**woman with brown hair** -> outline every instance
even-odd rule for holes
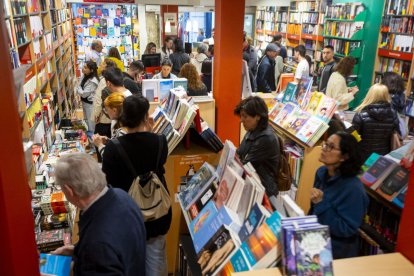
[[[202,82],[200,76],[197,71],[196,67],[192,64],[188,63],[183,65],[180,71],[179,76],[179,77],[188,79],[188,88],[187,95],[190,96],[203,96],[207,95],[207,89],[206,85]]]
[[[350,56],[346,56],[337,65],[334,72],[330,77],[327,86],[326,91],[326,95],[333,98],[339,102],[339,106],[338,110],[346,110],[349,108],[348,104],[354,99],[354,95],[360,90],[357,86],[350,88],[347,87],[346,78],[350,76],[356,63],[356,59]]]
[[[146,47],[145,52],[144,50],[144,54],[155,54],[156,52],[156,44],[153,42],[149,42]]]
[[[108,58],[116,63],[117,67],[123,72],[125,71],[124,63],[123,62],[120,54],[117,48],[115,47],[111,47],[109,50],[108,54]]]

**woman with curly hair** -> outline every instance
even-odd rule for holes
[[[197,71],[196,67],[192,64],[188,63],[183,65],[180,71],[179,76],[181,78],[186,78],[188,81],[188,90],[187,92],[188,96],[203,96],[207,95],[207,89],[206,85],[202,82],[200,76]]]
[[[357,176],[360,170],[361,162],[358,153],[358,148],[356,138],[349,133],[341,132],[337,132],[329,137],[322,147],[322,151],[319,159],[324,165],[317,170],[314,183],[314,187],[311,191],[311,207],[309,214],[317,216],[319,223],[329,226],[332,242],[332,251],[334,259],[347,258],[358,256],[358,245],[359,239],[358,230],[361,224],[368,205],[368,199],[363,185]]]

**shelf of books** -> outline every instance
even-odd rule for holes
[[[288,11],[288,7],[280,7],[271,6],[267,7],[258,7],[256,11],[256,20],[255,45],[261,45],[260,50],[265,50],[267,44],[271,42],[274,35],[281,34],[284,41],[286,38],[287,29]]]
[[[132,59],[139,56],[138,47],[138,38],[133,26],[138,26],[138,15],[136,6],[126,4],[122,5],[110,4],[90,4],[84,3],[80,4],[76,3],[72,3],[71,8],[74,20],[73,21],[76,39],[78,75],[80,75],[80,70],[87,56],[91,50],[91,45],[94,40],[101,40],[104,47],[103,53],[107,53],[111,47],[115,47],[119,50],[125,69]]]
[[[25,150],[29,150],[32,144],[41,145],[45,151],[51,148],[55,137],[55,132],[62,117],[71,117],[71,112],[76,106],[76,98],[73,93],[74,68],[73,70],[71,26],[68,12],[65,1],[48,1],[44,0],[40,1],[31,0],[25,1],[7,1],[3,1],[10,54],[17,90],[23,92],[18,95],[18,110],[21,118]],[[32,165],[28,167],[28,172],[31,186],[34,185],[36,172]]]
[[[406,153],[411,145],[408,144],[384,156],[374,153],[366,160],[362,168],[363,172],[360,177],[362,182],[365,184],[367,193],[370,199],[368,211],[360,230],[361,242],[360,255],[373,255],[385,253],[394,252],[397,240],[401,216],[407,190],[410,173],[408,169],[401,165],[401,160],[405,158]]]
[[[413,73],[412,63],[413,57],[412,51],[413,47],[414,30],[413,26],[414,14],[414,10],[410,1],[386,0],[384,6],[380,31],[380,35],[378,47],[378,52],[375,64],[374,82],[381,82],[382,72],[395,72],[402,76],[406,83],[407,88],[406,91],[408,97],[412,86],[410,77]]]

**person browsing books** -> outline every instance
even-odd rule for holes
[[[350,134],[343,132],[337,132],[329,137],[322,147],[322,151],[319,160],[325,165],[318,169],[316,173],[313,187],[310,194],[311,204],[310,215],[316,215],[320,224],[329,226],[331,236],[333,256],[334,259],[358,257],[358,231],[368,206],[368,199],[363,185],[357,176],[360,170],[361,164],[358,154],[358,148],[356,138]]]
[[[176,79],[177,77],[175,74],[171,73],[172,67],[173,65],[170,59],[166,58],[162,60],[161,65],[161,72],[160,72],[155,75],[154,75],[153,79]]]
[[[310,69],[309,68],[309,64],[306,58],[306,49],[304,45],[299,45],[294,48],[294,57],[295,59],[298,63],[294,77],[296,82],[299,83],[302,77],[304,76],[308,77]]]
[[[400,134],[399,120],[396,112],[392,108],[390,102],[390,98],[387,87],[381,84],[374,84],[369,90],[363,102],[355,109],[356,113],[353,119],[352,124],[355,129],[361,136],[361,141],[359,144],[359,148],[362,161],[364,161],[374,152],[384,156],[391,151],[391,140],[394,133],[396,132]]]
[[[268,109],[263,99],[256,96],[251,96],[241,101],[235,108],[234,113],[239,116],[244,128],[247,132],[242,141],[240,146],[237,150],[237,153],[240,159],[243,164],[250,162],[253,166],[258,174],[267,194],[271,199],[277,196],[278,192],[277,180],[278,176],[280,160],[279,143],[272,128],[268,123]]]
[[[162,135],[161,142],[157,134],[151,132],[151,123],[148,112],[149,108],[149,103],[146,98],[133,95],[125,99],[122,108],[122,113],[119,119],[122,126],[127,130],[127,134],[117,138],[117,139],[127,155],[123,157],[113,139],[107,142],[103,158],[102,169],[106,176],[108,183],[125,191],[129,190],[136,176],[132,174],[127,165],[128,159],[135,170],[137,175],[142,175],[152,171],[156,173],[166,189],[167,187],[164,176],[165,171],[164,166],[167,160],[168,148],[166,137]],[[172,216],[171,206],[167,214],[155,220],[145,222],[147,236],[146,243],[147,252],[146,259],[146,276],[159,275],[168,275],[168,270],[166,256],[166,235],[170,227]],[[157,164],[157,154],[160,150],[159,164]]]
[[[324,64],[324,66],[319,70],[319,74],[320,78],[319,80],[318,91],[321,92],[325,93],[326,91],[327,85],[331,75],[334,71],[334,66],[335,68],[336,63],[334,59],[334,48],[330,45],[325,45],[322,51],[322,57]]]
[[[129,90],[124,87],[124,83],[122,71],[119,68],[115,67],[110,67],[112,68],[107,68],[102,72],[102,76],[103,76],[106,82],[106,86],[110,91],[112,93],[119,92],[123,93],[125,97],[131,96],[132,94]]]
[[[269,43],[266,48],[265,53],[259,62],[256,78],[256,84],[258,92],[271,93],[272,91],[276,91],[276,87],[275,74],[274,72],[275,68],[275,59],[280,49],[278,46],[272,43]]]
[[[349,88],[347,87],[346,78],[352,74],[354,66],[356,62],[355,58],[348,56],[342,59],[336,66],[334,70],[335,70],[330,77],[326,89],[326,95],[338,101],[339,105],[338,110],[345,110],[349,109],[349,103],[353,100],[355,95],[360,89],[356,86]]]
[[[187,95],[190,96],[207,96],[208,94],[206,85],[202,82],[201,78],[197,71],[195,66],[193,64],[189,63],[183,65],[179,74],[180,79],[181,78],[186,78],[188,81],[188,88]]]
[[[55,250],[51,254],[73,256],[73,275],[122,275],[126,276],[145,275],[146,246],[145,241],[146,232],[143,217],[138,206],[125,191],[108,186],[105,175],[101,170],[99,164],[89,155],[82,153],[77,153],[61,156],[54,168],[56,184],[60,185],[67,199],[81,211],[78,223],[79,229],[79,242],[75,245],[66,245]]]

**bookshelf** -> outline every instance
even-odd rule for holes
[[[413,7],[410,7],[409,1],[385,0],[382,16],[382,20],[380,30],[380,36],[378,42],[377,56],[375,61],[374,82],[381,82],[382,72],[392,71],[401,75],[406,83],[406,95],[409,96],[412,88],[412,77],[414,70],[411,65],[413,58],[412,50],[414,37],[414,30],[413,26],[414,16],[414,12]]]
[[[281,34],[284,41],[286,39],[288,16],[288,7],[281,7],[269,6],[267,7],[258,7],[256,11],[256,16],[255,39],[255,44],[258,45],[259,41],[265,42],[261,44],[261,50],[265,50],[267,44],[271,42],[274,35]]]
[[[65,2],[56,0],[44,1],[14,1],[6,0],[3,7],[6,15],[6,25],[8,36],[8,43],[12,62],[11,66],[16,76],[20,71],[24,75],[22,83],[23,91],[18,97],[19,105],[18,109],[21,120],[22,135],[24,141],[31,141],[35,144],[41,144],[44,153],[52,146],[56,130],[62,117],[72,117],[72,112],[77,106],[77,99],[73,92],[74,71],[73,54],[73,46],[71,34],[70,14]],[[33,164],[28,168],[29,182],[33,187],[35,180],[36,171]]]

